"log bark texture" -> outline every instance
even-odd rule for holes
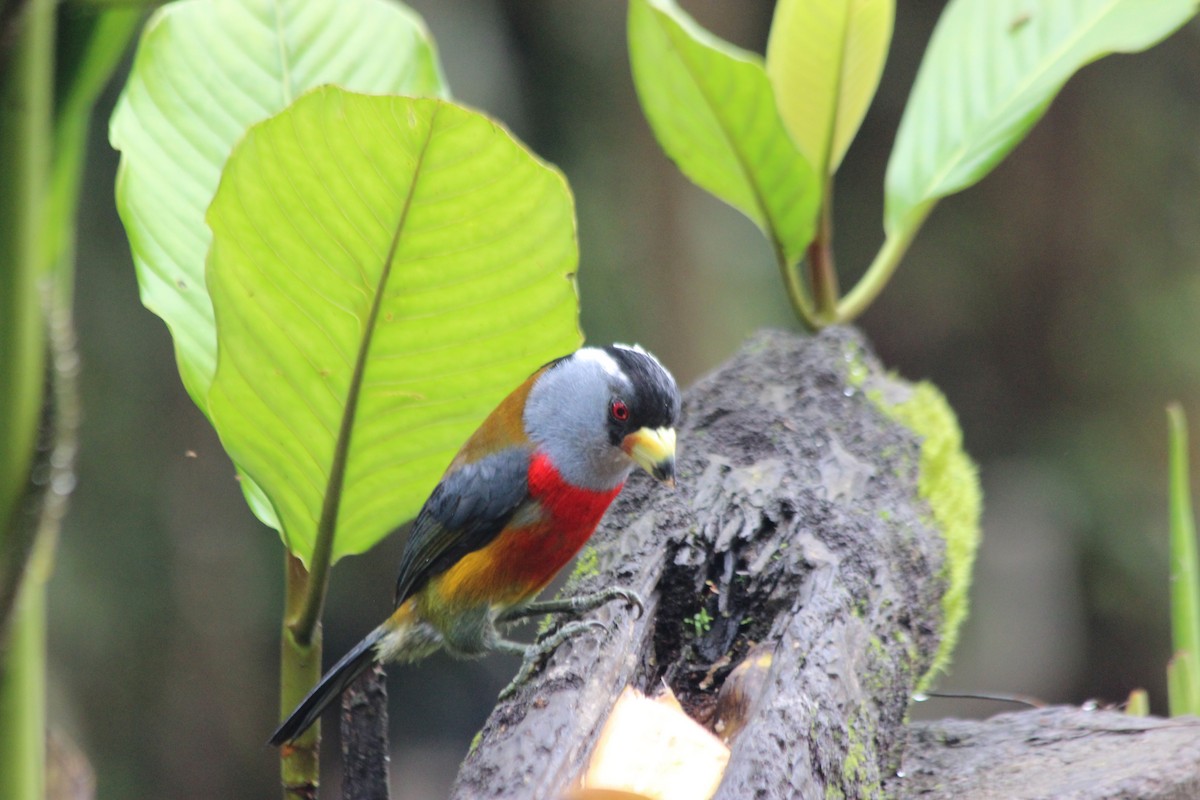
[[[709,720],[721,682],[755,642],[775,648],[770,673],[749,705],[718,798],[864,797],[876,794],[901,763],[907,701],[938,647],[944,544],[917,492],[919,441],[881,411],[872,397],[905,398],[910,386],[885,374],[856,331],[836,328],[811,337],[768,331],[750,340],[728,363],[687,391],[679,435],[679,487],[674,492],[635,475],[610,512],[563,594],[583,593],[614,585],[635,589],[647,602],[642,615],[615,602],[593,614],[609,624],[610,634],[583,635],[560,647],[517,696],[496,706],[455,781],[455,798],[558,798],[576,782],[613,701],[627,684],[651,693],[663,681],[671,687],[695,719]]]
[[[389,769],[387,696],[385,676],[382,665],[376,664],[355,680],[342,696],[340,722],[342,765],[342,800],[389,800]]]
[[[1071,707],[1056,707],[999,715],[988,720],[943,720],[912,724],[901,776],[887,783],[888,795],[906,800],[1193,800],[1200,797],[1200,720],[1193,717],[1167,719],[1132,717],[1112,711],[1089,711]]]

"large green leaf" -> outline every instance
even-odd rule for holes
[[[819,175],[834,174],[854,137],[878,86],[892,34],[895,0],[778,0],[767,45],[766,67],[783,121],[803,154]]]
[[[936,27],[903,117],[886,175],[885,227],[890,235],[921,220],[936,200],[972,185],[991,170],[1028,132],[1066,80],[1079,68],[1109,53],[1141,51],[1168,36],[1196,12],[1197,0],[951,0]]]
[[[211,235],[203,220],[228,155],[248,127],[281,110],[306,89],[331,82],[365,92],[444,96],[446,91],[433,44],[420,18],[401,4],[387,0],[181,0],[158,9],[145,26],[130,76],[110,122],[110,142],[122,152],[117,181],[117,206],[129,238],[143,303],[166,322],[173,336],[179,373],[192,399],[207,416],[206,396],[215,370],[217,346],[212,307],[205,284],[204,265]],[[251,508],[263,522],[278,529],[276,516],[252,480],[241,482]]]
[[[278,513],[289,549],[307,563],[327,498],[338,500],[333,558],[365,550],[418,509],[457,448],[490,409],[538,365],[579,346],[574,279],[577,260],[572,199],[564,179],[486,117],[440,100],[366,96],[327,86],[304,96],[284,112],[253,128],[232,154],[208,216],[214,235],[207,278],[218,321],[219,358],[208,402],[213,421],[234,462],[266,491]]]
[[[631,0],[628,23],[629,49],[634,80],[643,110],[665,152],[693,182],[751,217],[789,262],[798,259],[813,237],[820,187],[814,172],[784,128],[760,57],[726,43],[701,28],[671,0]]]
[[[445,93],[433,45],[420,19],[401,4],[387,0],[184,0],[161,7],[146,24],[129,78],[110,123],[110,142],[122,153],[117,182],[117,205],[131,245],[143,303],[170,326],[182,381],[202,412],[217,360],[211,303],[204,284],[204,263],[211,236],[203,220],[229,152],[250,126],[280,111],[305,90],[330,82],[363,92],[436,95]]]

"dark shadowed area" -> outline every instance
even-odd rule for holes
[[[1026,693],[1056,703],[1120,703],[1134,687],[1148,688],[1154,712],[1166,713],[1164,666],[1169,655],[1164,404],[1178,398],[1200,432],[1200,147],[1200,26],[1195,22],[1144,55],[1107,57],[1072,79],[1028,139],[982,184],[941,203],[862,327],[884,364],[909,379],[934,381],[959,413],[968,452],[980,463],[986,507],[970,617],[944,689]],[[101,797],[262,797],[276,794],[277,754],[263,744],[277,720],[277,629],[282,606],[282,547],[249,513],[216,436],[180,386],[166,326],[140,305],[127,244],[111,199],[117,159],[105,137],[116,89],[111,87],[96,113],[81,215],[77,298],[85,413],[79,480],[51,584],[51,709],[52,723],[75,741],[94,763]],[[582,324],[590,342],[637,341],[660,356],[685,386],[715,368],[759,327],[796,327],[768,246],[750,222],[686,182],[654,142],[633,93],[624,39],[625,5],[613,0],[412,0],[434,34],[455,97],[498,118],[569,178],[578,203]],[[463,756],[517,665],[508,658],[459,663],[437,656],[418,666],[390,670],[394,798],[445,797]],[[837,182],[835,249],[847,286],[882,242],[881,189],[888,152],[920,57],[942,3],[898,3],[895,38],[878,95]],[[331,662],[388,612],[402,537],[395,535],[372,553],[337,564],[325,616],[326,661]],[[772,7],[768,0],[684,0],[681,4],[719,35],[762,52]],[[917,716],[994,715],[1005,706],[932,700],[914,710]],[[335,726],[327,725],[327,756],[337,751]],[[331,771],[324,789],[333,798],[339,782]]]

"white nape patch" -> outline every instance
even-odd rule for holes
[[[602,349],[590,347],[584,347],[575,352],[575,358],[585,361],[589,361],[595,363],[601,367],[605,372],[614,377],[626,379],[623,372],[620,368],[615,359]]]
[[[619,348],[640,354],[646,357],[662,369],[669,375],[671,374],[664,366],[657,357],[638,344],[613,343],[613,347]]]

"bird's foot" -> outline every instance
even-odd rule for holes
[[[614,600],[622,600],[628,606],[636,608],[639,618],[644,611],[645,605],[639,594],[633,590],[617,586],[612,586],[595,593],[532,603],[505,611],[497,619],[501,622],[510,622],[522,618],[544,614],[564,613],[577,616],[600,607]]]
[[[496,649],[512,654],[520,654],[523,658],[521,667],[515,677],[500,693],[498,699],[503,701],[511,698],[522,685],[527,682],[541,664],[559,645],[580,634],[594,629],[608,634],[608,627],[600,620],[578,620],[566,624],[549,634],[540,638],[532,644],[526,645],[502,640],[496,643]]]

